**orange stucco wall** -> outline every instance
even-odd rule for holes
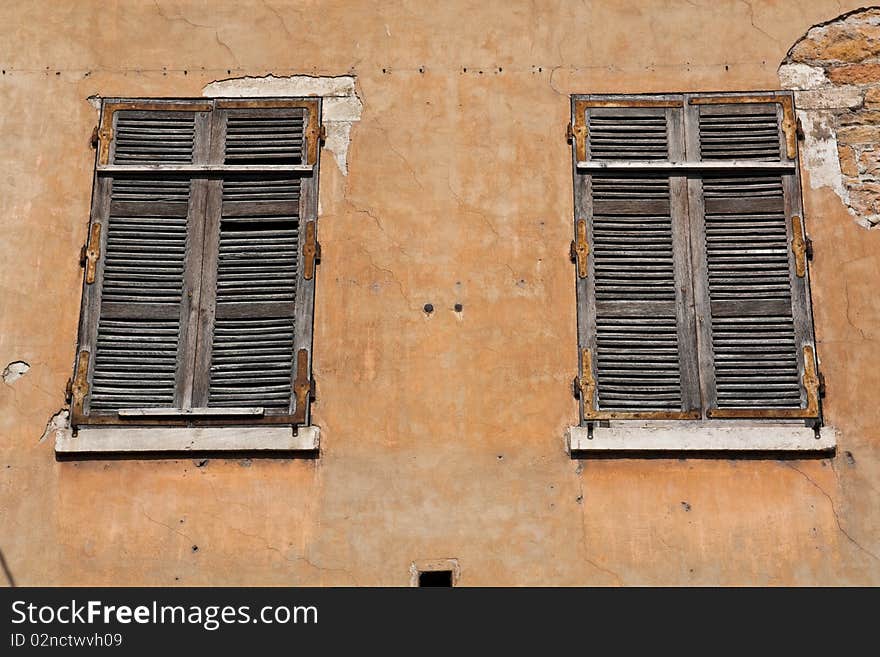
[[[574,273],[568,258],[572,211],[570,150],[564,139],[569,93],[778,89],[777,67],[800,35],[859,3],[707,0],[549,2],[306,2],[45,0],[5,3],[0,31],[0,365],[24,359],[32,368],[13,384],[0,383],[0,550],[17,584],[166,584],[407,585],[413,559],[457,558],[463,584],[880,584],[880,358],[876,349],[880,333],[880,231],[859,227],[833,192],[804,183],[806,220],[816,251],[811,270],[818,346],[827,383],[826,420],[841,431],[836,457],[806,460],[676,459],[573,461],[564,451],[563,430],[578,420],[569,385],[576,369]],[[88,96],[196,96],[214,79],[270,74],[356,75],[364,115],[353,127],[347,177],[325,155],[320,184],[322,261],[317,281],[314,359],[319,398],[313,409],[324,447],[319,460],[212,459],[200,468],[190,459],[55,461],[51,440],[38,442],[48,419],[64,405],[64,385],[72,370],[80,295],[79,249],[86,236],[94,154],[88,143],[97,116]]]

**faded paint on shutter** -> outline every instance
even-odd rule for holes
[[[313,221],[316,213],[316,169],[280,171],[269,169],[241,174],[226,173],[210,188],[207,230],[205,287],[213,293],[204,297],[204,322],[196,368],[195,403],[211,407],[264,408],[263,422],[305,422],[307,415],[293,394],[298,373],[297,354],[305,348],[305,376],[309,376],[313,282],[304,278],[306,220]],[[308,162],[310,126],[320,110],[317,101],[266,101],[266,107],[253,100],[219,102],[212,153],[222,163],[272,167],[283,164],[304,164]]]
[[[137,407],[171,407],[174,403],[177,377],[181,306],[187,246],[187,222],[190,194],[190,181],[140,177],[112,180],[103,257],[100,315],[98,325],[90,405],[92,412]]]
[[[728,173],[695,177],[690,181],[690,196],[697,310],[701,318],[703,388],[708,417],[818,417],[819,411],[814,343],[807,277],[797,275],[800,267],[805,275],[805,257],[796,255],[795,243],[803,242],[798,171],[783,168],[763,175],[748,171],[744,164],[741,172],[732,167]],[[703,159],[724,159],[778,161],[782,167],[789,153],[785,114],[791,102],[772,101],[758,104],[754,95],[738,101],[722,97],[692,98],[688,116],[689,148]]]
[[[686,356],[693,351],[693,321],[683,310],[689,306],[688,267],[683,178],[666,175],[610,173],[576,174],[578,218],[586,220],[589,246],[589,274],[578,282],[580,293],[579,316],[582,351],[581,395],[584,419],[669,417],[693,417],[698,403],[695,366]],[[679,102],[647,101],[644,106],[617,107],[603,101],[594,105],[589,101],[575,101],[575,112],[585,111],[587,158],[592,161],[638,160],[671,161],[681,159],[682,149]]]

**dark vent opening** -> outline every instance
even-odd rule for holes
[[[419,587],[453,587],[453,574],[451,570],[435,570],[431,571],[423,571],[419,573],[418,584]]]

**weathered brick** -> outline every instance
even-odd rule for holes
[[[838,145],[838,152],[841,171],[845,176],[854,177],[858,176],[859,171],[854,150],[851,146]]]
[[[880,87],[876,87],[867,90],[864,99],[864,106],[867,108],[880,108]]]
[[[795,62],[834,62],[859,63],[880,57],[880,25],[866,24],[850,24],[844,21],[817,30],[795,46],[790,59]]]
[[[859,169],[862,174],[875,178],[880,177],[880,151],[872,150],[866,150],[861,153],[859,157]]]
[[[840,115],[839,120],[840,126],[863,125],[876,125],[880,124],[880,111],[877,110],[869,111],[862,111],[848,112]]]
[[[873,144],[880,141],[880,126],[862,125],[864,126],[852,126],[839,128],[837,136],[839,142],[843,144]]]
[[[862,85],[880,82],[880,64],[857,64],[830,68],[827,73],[829,79],[836,84],[858,84]]]

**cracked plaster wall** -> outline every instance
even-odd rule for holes
[[[547,2],[382,2],[363,8],[346,1],[157,0],[153,3],[37,0],[7,7],[0,42],[0,171],[0,363],[28,362],[29,372],[0,391],[0,551],[18,584],[408,584],[413,560],[456,559],[463,584],[880,584],[880,411],[876,406],[880,232],[859,227],[814,165],[805,166],[805,215],[816,253],[811,269],[819,353],[827,383],[826,416],[841,433],[836,457],[799,461],[695,459],[571,461],[564,449],[563,432],[578,416],[569,388],[577,359],[572,265],[567,257],[572,213],[570,150],[563,138],[571,93],[770,89],[779,86],[778,66],[808,29],[857,5],[827,0],[799,3],[724,0]],[[314,359],[319,398],[313,409],[324,449],[320,460],[246,459],[54,460],[52,434],[67,430],[63,391],[73,363],[82,272],[76,261],[86,233],[94,155],[87,145],[96,117],[88,96],[192,96],[300,88],[301,75],[344,85],[348,145],[325,150],[320,186],[322,261],[317,277]]]

